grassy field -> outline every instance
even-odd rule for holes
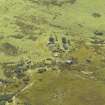
[[[105,4],[104,0],[42,0],[0,0],[0,105],[105,105],[105,50]],[[14,94],[11,96],[9,95]]]

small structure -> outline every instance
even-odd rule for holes
[[[66,37],[63,36],[62,38],[62,42],[64,50],[68,50],[69,48],[70,39],[69,42],[66,38]]]
[[[69,59],[64,62],[69,65],[74,64],[77,62],[73,59]]]
[[[63,46],[64,50],[68,50],[69,48],[68,44],[66,43],[67,44],[63,44]]]
[[[66,37],[63,36],[62,39],[62,43],[65,44],[67,43],[67,41]]]
[[[70,65],[79,63],[77,62],[77,58],[71,57],[69,58],[68,58],[64,61],[66,65],[67,64]]]

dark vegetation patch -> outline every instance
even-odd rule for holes
[[[99,31],[96,30],[94,33],[96,35],[102,36],[104,33],[105,32]]]
[[[101,15],[100,13],[92,13],[92,15],[94,18],[98,18],[102,16]]]
[[[39,73],[43,73],[46,72],[46,68],[39,68],[37,72]]]
[[[103,56],[104,52],[104,50],[105,40],[102,38],[97,37],[99,36],[93,36],[95,37],[91,37],[91,42],[90,40],[91,46],[94,50],[94,52],[98,54]]]
[[[17,16],[15,17],[16,19],[15,24],[16,22],[17,27],[18,25],[20,29],[20,33],[23,34],[19,36],[21,37],[26,36],[31,36],[29,37],[36,35],[42,35],[40,34],[44,33],[44,29],[39,26],[42,24],[48,24],[48,22],[46,18],[42,16],[43,17],[34,16],[32,15],[28,17],[23,18],[25,17],[21,17]],[[34,39],[35,41],[35,38]]]
[[[18,20],[17,18],[16,23],[20,28],[21,32],[26,35],[33,34],[35,33],[33,31],[34,27],[32,24],[29,24],[21,20]]]
[[[95,49],[96,47],[96,52],[99,50],[97,49],[103,47],[104,43],[105,45],[105,40],[102,38],[100,38],[96,36],[91,38],[93,40],[90,41],[94,47]],[[102,50],[101,48],[100,52]]]
[[[4,79],[0,79],[0,82],[6,84],[14,83],[14,81],[12,80]]]
[[[20,39],[24,38],[24,35],[19,34],[17,35],[16,35],[9,36],[16,39]]]
[[[63,30],[68,29],[68,28],[60,25],[52,24],[54,23],[49,23],[50,26],[56,28]]]
[[[79,23],[78,26],[80,27],[84,27],[84,25]]]
[[[5,105],[6,102],[11,102],[14,95],[15,97],[15,94],[14,94],[3,94],[5,95],[0,95],[0,102],[4,102],[5,103],[1,104],[0,105]]]
[[[7,55],[14,56],[18,55],[18,51],[19,51],[17,47],[8,42],[4,43],[0,46],[0,52],[2,52]]]
[[[75,0],[70,0],[70,3],[73,4],[77,1]]]
[[[26,61],[28,60],[23,61],[25,60],[21,60],[17,62],[9,62],[5,63],[5,62],[1,64],[2,68],[4,71],[4,75],[9,78],[13,78],[14,76],[18,78],[24,78],[25,74],[26,71],[30,68],[31,62],[32,61]]]
[[[33,35],[31,36],[36,35],[40,35],[44,33],[45,31],[45,29],[41,28],[40,25],[45,24],[46,26],[46,24],[50,26],[50,27],[57,28],[63,30],[68,29],[68,27],[63,26],[54,24],[53,22],[49,21],[46,17],[42,16],[35,16],[31,15],[31,16],[24,18],[16,16],[15,19],[16,17],[16,23],[20,28],[21,33],[24,35]],[[30,23],[27,22],[28,20],[29,22]],[[55,15],[54,16],[55,18]]]
[[[100,45],[105,44],[105,40],[101,39],[96,39],[92,41],[91,42],[91,43],[99,45],[97,44],[102,44]]]
[[[37,29],[37,26],[41,24],[45,24],[48,23],[48,21],[47,18],[43,16],[34,16],[34,15],[31,15],[27,17],[15,16],[17,25],[21,26],[20,25],[23,25],[25,27],[25,26],[30,25],[30,24],[33,25],[31,27],[33,26],[34,27]],[[26,22],[29,22],[29,23]],[[31,23],[29,24],[29,23]],[[39,28],[39,27],[38,28]]]
[[[77,1],[75,0],[38,0],[40,1],[31,0],[31,2],[32,2],[44,5],[48,6],[49,5],[61,6],[68,3],[71,4],[73,4]]]
[[[37,39],[37,37],[33,35],[31,35],[26,38],[29,39],[33,41],[36,41]]]
[[[39,4],[39,1],[38,3],[39,0],[29,0],[30,2]]]
[[[0,35],[0,40],[4,39],[4,36],[2,35]]]
[[[37,25],[42,24],[46,24],[47,23],[48,25],[49,21],[47,20],[48,19],[42,16],[34,16],[32,15],[28,18],[30,18],[30,22],[35,23]]]

